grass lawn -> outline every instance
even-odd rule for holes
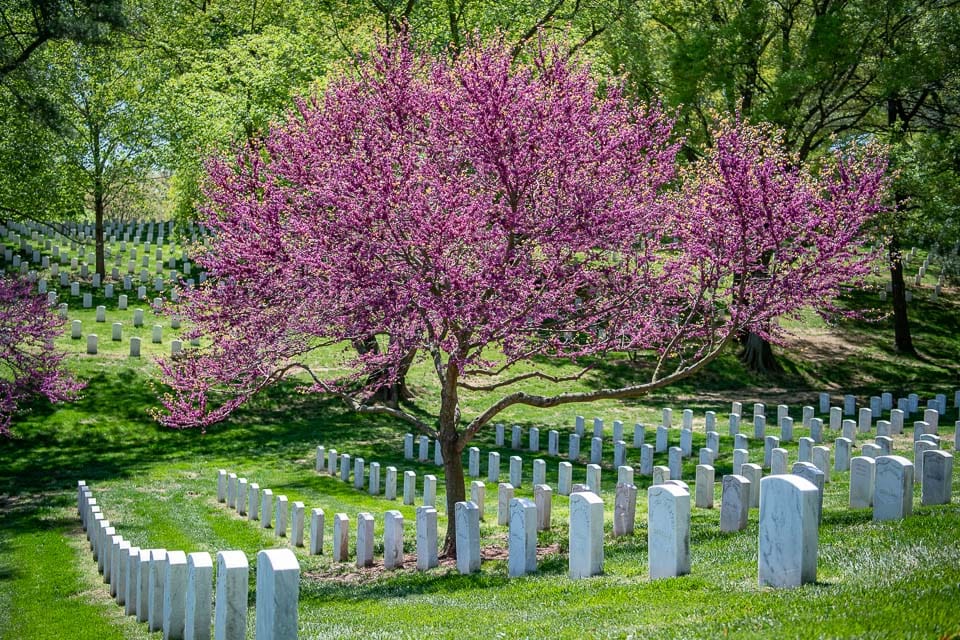
[[[302,638],[564,637],[927,638],[960,634],[960,464],[955,464],[953,502],[948,506],[920,507],[917,485],[914,516],[899,522],[873,524],[869,510],[848,510],[848,473],[833,473],[826,490],[817,583],[793,590],[773,590],[757,586],[757,510],[752,510],[748,530],[734,534],[719,533],[719,509],[692,511],[690,576],[650,582],[647,575],[646,492],[650,479],[636,474],[639,496],[635,536],[612,539],[613,492],[616,480],[609,437],[605,441],[603,483],[607,514],[604,575],[574,582],[567,578],[567,498],[554,495],[552,529],[539,535],[540,570],[531,577],[508,579],[506,566],[507,528],[496,526],[496,484],[486,484],[486,519],[481,531],[485,557],[480,574],[460,577],[449,560],[431,572],[366,570],[330,562],[333,513],[344,512],[351,518],[351,558],[358,512],[375,515],[377,564],[381,564],[383,512],[396,508],[404,515],[407,567],[413,566],[415,508],[366,494],[314,469],[314,450],[318,444],[382,463],[381,482],[388,466],[418,474],[418,501],[424,473],[437,474],[441,535],[445,524],[444,481],[440,467],[402,460],[404,425],[386,418],[353,415],[337,402],[295,393],[294,382],[274,389],[208,432],[162,430],[147,413],[157,406],[152,356],[169,352],[169,334],[162,345],[150,345],[151,311],[139,333],[131,333],[132,310],[120,311],[108,300],[108,322],[100,329],[91,310],[70,311],[84,323],[84,333],[99,332],[101,354],[85,356],[85,340],[60,339],[61,346],[71,352],[70,365],[88,385],[80,401],[55,407],[39,403],[15,424],[15,437],[0,444],[0,639],[155,638],[113,604],[92,560],[75,509],[76,481],[85,479],[117,532],[141,547],[195,551],[244,550],[251,563],[249,623],[253,622],[256,551],[288,543],[216,502],[216,472],[222,467],[287,497],[326,511],[325,555],[313,556],[295,548],[302,571],[299,614]],[[745,372],[731,353],[698,377],[642,400],[543,410],[514,407],[496,421],[525,427],[539,426],[544,450],[549,429],[559,429],[563,453],[577,414],[604,417],[608,437],[613,420],[623,420],[629,438],[634,422],[646,422],[649,443],[663,406],[675,408],[671,444],[678,444],[681,410],[695,410],[694,452],[704,444],[703,411],[716,410],[721,441],[715,498],[719,508],[719,480],[732,466],[733,438],[726,434],[731,401],[767,403],[769,417],[779,403],[790,405],[797,439],[808,432],[799,426],[802,405],[815,405],[818,391],[858,394],[860,403],[884,390],[900,395],[915,391],[925,398],[960,388],[960,308],[950,294],[934,303],[917,295],[910,310],[921,358],[904,358],[890,352],[890,324],[847,321],[832,327],[811,319],[799,321],[780,376],[760,379]],[[532,497],[531,467],[534,457],[547,459],[547,482],[555,487],[559,458],[495,447],[492,425],[477,438],[484,480],[488,451],[501,451],[501,479],[506,481],[509,455],[523,455],[525,482],[516,495]],[[639,372],[626,359],[607,362],[581,384],[588,387],[635,378]],[[437,390],[426,365],[411,372],[417,410],[430,414]],[[940,423],[945,448],[953,452],[954,408]],[[126,356],[130,334],[144,337],[144,358]],[[462,402],[468,418],[491,398],[471,395]],[[112,321],[124,321],[124,341],[112,344],[108,330]],[[853,307],[876,303],[876,292],[850,294]],[[896,452],[912,459],[910,437],[896,438]],[[696,459],[687,459],[683,476],[692,485]],[[751,441],[751,462],[762,458],[763,443]],[[574,482],[584,482],[585,464],[574,464]],[[784,445],[796,462],[797,441]],[[631,448],[628,459],[637,466],[640,454]],[[666,453],[656,455],[655,464],[666,464]]]

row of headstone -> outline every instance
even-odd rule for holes
[[[382,491],[381,487],[381,463],[372,461],[368,466],[363,457],[354,457],[349,454],[339,452],[335,449],[327,449],[323,445],[317,446],[315,468],[318,473],[326,472],[346,483],[352,482],[355,489],[368,491],[369,495],[378,496],[382,493],[389,500],[396,500],[397,494],[398,469],[393,466],[386,466]],[[402,498],[405,505],[415,505],[417,493],[417,473],[407,469],[403,474]],[[421,496],[423,506],[436,507],[437,479],[435,475],[424,474]],[[439,456],[439,444],[436,450]]]
[[[176,550],[142,548],[125,539],[105,517],[85,481],[78,481],[77,509],[99,571],[117,605],[123,606],[125,613],[146,624],[149,632],[162,632],[163,640],[209,640],[211,636],[219,640],[242,640],[246,638],[249,566],[243,551],[222,551],[217,553],[217,573],[214,599],[212,558],[208,552],[186,553]],[[300,568],[295,556],[289,549],[266,549],[257,553],[255,623],[257,640],[295,640],[298,635],[298,607]]]

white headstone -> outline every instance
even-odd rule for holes
[[[714,487],[715,471],[713,465],[701,464],[696,467],[695,500],[695,506],[698,508],[713,508],[714,500]]]
[[[603,501],[593,492],[577,492],[570,495],[569,528],[569,576],[573,579],[588,577],[602,573],[603,567]]]
[[[458,571],[462,574],[471,574],[479,571],[481,562],[479,524],[479,511],[476,505],[471,502],[457,502],[455,506],[456,530],[456,562]]]
[[[873,520],[877,521],[902,519],[912,514],[912,505],[914,465],[908,460],[900,456],[893,455],[876,458]]]
[[[508,573],[512,578],[536,571],[537,565],[536,549],[537,545],[537,508],[534,502],[521,498],[513,498],[510,503],[511,514],[509,528],[509,538]]]
[[[384,567],[387,569],[393,569],[402,567],[404,558],[403,547],[403,531],[404,519],[402,513],[396,510],[389,510],[384,515]]]
[[[255,620],[256,620],[256,640],[295,640],[298,636],[298,606],[300,566],[293,552],[288,549],[268,549],[259,551],[257,555]]]
[[[816,580],[817,567],[818,523],[817,515],[818,493],[816,486],[801,477],[793,475],[779,475],[762,478],[759,530],[758,571],[760,586],[785,587],[796,587]]]
[[[951,500],[953,463],[953,456],[945,451],[933,449],[923,452],[923,472],[921,494],[921,504],[928,505],[949,504]]]
[[[184,640],[209,640],[212,616],[212,592],[213,570],[212,560],[210,554],[206,552],[195,552],[187,555],[187,588],[186,595]]]
[[[417,570],[425,571],[438,566],[438,557],[437,512],[435,508],[426,506],[419,506],[416,512]]]
[[[648,487],[648,558],[650,578],[654,579],[684,575],[690,572],[689,534],[690,526],[690,494],[678,486],[665,484]]]
[[[849,507],[853,509],[869,508],[873,503],[875,484],[876,465],[874,459],[866,456],[858,456],[852,458],[850,462]]]
[[[246,636],[247,603],[248,599],[248,578],[249,568],[245,553],[241,551],[222,551],[217,553],[217,575],[214,619],[214,640],[243,640]]]

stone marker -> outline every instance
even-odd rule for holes
[[[729,416],[729,426],[728,431],[730,436],[735,436],[740,435],[740,414],[731,413]]]
[[[534,486],[534,500],[537,511],[537,530],[549,530],[551,522],[552,502],[552,490],[547,484],[539,484]]]
[[[497,452],[492,452],[488,454],[488,469],[487,482],[499,482],[500,472],[500,454]]]
[[[744,434],[738,434],[734,436],[734,449],[740,449],[749,450],[749,438]]]
[[[558,491],[559,495],[567,496],[571,493],[572,479],[572,464],[568,462],[560,462],[558,466]]]
[[[864,443],[861,447],[861,455],[865,457],[875,458],[883,454],[883,452],[880,446],[876,444],[872,443]]]
[[[348,483],[350,479],[352,455],[343,452],[340,457],[340,480],[345,483]]]
[[[389,569],[402,568],[404,559],[403,546],[403,531],[404,519],[402,514],[398,511],[394,510],[389,510],[384,515],[384,568]]]
[[[278,537],[286,537],[287,524],[288,501],[286,495],[279,495],[276,501],[275,534]]]
[[[128,567],[131,547],[129,542],[121,539],[117,546],[117,550],[111,573],[112,580],[111,585],[111,592],[114,596],[115,600],[118,605],[124,605],[126,596],[126,578],[129,570]]]
[[[723,475],[722,482],[722,490],[720,516],[720,532],[733,532],[743,530],[747,526],[751,492],[750,481],[744,476],[737,474]]]
[[[680,447],[670,447],[668,455],[669,478],[678,480],[682,478],[682,451]]]
[[[664,408],[662,411],[662,425],[669,429],[672,425],[672,415],[673,411],[672,408]]]
[[[780,419],[780,428],[781,432],[780,439],[783,442],[791,442],[793,439],[793,428],[794,426],[793,419],[787,416],[785,416]]]
[[[259,484],[255,483],[250,483],[247,489],[248,519],[252,521],[259,520],[259,510],[260,502],[259,489]]]
[[[635,519],[637,496],[637,487],[631,483],[618,483],[616,488],[614,512],[613,535],[616,537],[633,534],[635,529]]]
[[[842,423],[842,430],[841,428],[842,437],[849,439],[852,442],[856,442],[857,426],[856,422],[852,420],[844,420]]]
[[[476,478],[480,476],[480,450],[476,447],[470,447],[468,451],[468,476],[472,478]]]
[[[434,439],[434,464],[437,466],[443,466],[443,458],[442,447],[439,439]]]
[[[716,457],[715,450],[708,448],[701,448],[699,451],[699,464],[712,465]]]
[[[618,468],[625,465],[627,457],[626,452],[626,443],[621,440],[615,442],[614,449],[614,466]]]
[[[495,425],[495,446],[504,446],[504,430],[505,428],[503,424],[499,423]]]
[[[603,440],[599,437],[593,437],[591,440],[591,449],[590,460],[591,464],[599,465],[602,461],[602,450]]]
[[[668,427],[662,425],[657,427],[655,452],[660,453],[666,451],[668,447]]]
[[[824,481],[828,484],[830,481],[830,471],[831,467],[830,460],[830,449],[825,446],[815,446],[812,450],[811,462],[824,473]]]
[[[901,456],[892,455],[876,458],[873,520],[877,521],[902,519],[912,514],[912,501],[914,466],[910,461]]]
[[[632,466],[625,466],[627,465],[618,467],[618,477],[617,482],[623,484],[634,484],[634,470]]]
[[[598,495],[601,493],[601,467],[597,464],[588,464],[586,467],[586,484],[589,490]]]
[[[794,475],[779,475],[762,478],[759,529],[758,572],[760,586],[785,587],[796,587],[816,580],[817,566],[818,526],[817,514],[818,494],[816,486],[801,477]]]
[[[162,631],[164,640],[183,640],[185,633],[185,614],[188,573],[187,562],[185,553],[181,551],[170,551],[167,556],[167,563],[164,584],[162,616]]]
[[[304,522],[305,508],[303,502],[297,501],[292,504],[291,533],[291,544],[298,547],[303,547],[304,529]]]
[[[385,491],[385,498],[388,500],[395,500],[397,491],[397,469],[391,465],[386,468]]]
[[[334,518],[333,543],[333,556],[332,560],[335,562],[347,562],[349,550],[349,519],[346,513],[335,513]]]
[[[823,441],[823,421],[819,418],[813,418],[810,422],[810,436],[817,445]]]
[[[339,456],[336,449],[330,449],[328,452],[328,460],[327,469],[328,473],[332,476],[336,476],[337,472]]]
[[[669,480],[671,475],[670,467],[659,465],[653,466],[652,479],[653,477],[652,484],[662,484]]]
[[[98,338],[97,334],[89,334],[87,337],[87,346],[86,350],[88,355],[96,355],[98,352]]]
[[[498,486],[498,525],[508,525],[510,516],[509,505],[514,495],[514,487],[509,483],[500,483]],[[479,512],[478,517],[479,520]]]
[[[680,433],[680,448],[682,457],[690,457],[692,454],[692,430],[682,429]]]
[[[479,518],[479,511],[476,505],[471,502],[457,502],[455,506],[456,530],[456,562],[458,571],[462,574],[471,574],[479,571],[481,562],[480,549]]]
[[[409,460],[413,460],[413,451],[414,437],[412,433],[408,433],[404,435],[404,459]]]
[[[941,450],[928,450],[923,453],[923,473],[921,493],[921,504],[928,505],[949,504],[951,500],[953,455]]]
[[[257,555],[256,588],[256,640],[295,640],[298,636],[298,606],[300,567],[295,555],[288,549],[269,549],[259,551]]]
[[[589,492],[577,492],[570,495],[569,526],[569,575],[572,580],[600,574],[603,569],[603,502],[596,494]]]
[[[429,458],[429,438],[425,435],[420,435],[418,441],[418,461],[422,462],[426,462]]]
[[[875,438],[875,442],[879,449],[879,453],[877,457],[880,455],[891,455],[893,452],[893,439],[888,436],[879,435]]]
[[[435,508],[426,506],[419,506],[416,513],[417,570],[425,571],[438,566],[438,557],[437,512]]]
[[[374,517],[369,513],[361,512],[357,514],[356,553],[356,568],[365,568],[373,565],[374,543]]]
[[[798,454],[798,461],[805,462],[810,462],[812,458],[812,449],[816,442],[812,438],[806,437],[802,437],[799,439]]]
[[[209,640],[211,627],[213,567],[210,554],[205,552],[195,552],[186,555],[187,571],[187,585],[185,597],[185,615],[184,640]]]
[[[322,508],[313,508],[311,511],[310,540],[309,551],[310,555],[322,555],[324,532],[324,526],[325,514]]]
[[[477,505],[479,512],[479,517],[481,521],[485,521],[485,484],[480,481],[473,481],[470,486],[471,492],[470,500]],[[426,506],[435,506],[433,503]]]
[[[792,473],[809,481],[817,488],[818,492],[817,517],[817,522],[820,523],[822,519],[822,508],[825,480],[825,474],[818,468],[810,462],[796,462],[792,468]]]
[[[689,534],[690,524],[690,494],[678,486],[665,484],[648,487],[648,562],[650,578],[655,579],[685,575],[690,572]]]
[[[741,475],[750,481],[750,504],[751,508],[755,508],[759,507],[761,489],[760,484],[762,477],[762,469],[759,465],[752,463],[746,463],[741,466]]]
[[[217,501],[221,503],[226,502],[227,496],[227,472],[223,469],[218,470],[217,487]]]
[[[581,436],[577,434],[572,434],[569,436],[568,451],[568,460],[578,460],[580,456],[580,446]]]
[[[149,631],[162,631],[162,625],[164,601],[164,591],[167,565],[168,563],[166,549],[153,549],[150,553],[147,622]]]
[[[850,466],[849,499],[849,509],[860,509],[872,506],[875,486],[875,477],[876,467],[874,459],[866,456],[858,456],[851,459]]]
[[[602,418],[595,417],[593,423],[593,436],[603,438],[604,423]]]
[[[858,433],[869,433],[872,427],[873,413],[870,408],[862,408],[859,410],[858,423]]]
[[[369,495],[375,496],[380,494],[380,463],[376,462],[371,462],[369,472],[368,491]]]
[[[362,490],[364,484],[365,460],[361,457],[354,458],[354,488],[358,490]]]
[[[559,456],[559,432],[556,430],[548,430],[548,456]]]
[[[127,551],[128,558],[127,563],[127,572],[125,578],[126,592],[124,596],[125,615],[137,616],[137,612],[139,592],[138,588],[140,569],[140,548],[131,546]]]
[[[701,464],[696,467],[696,473],[695,506],[698,508],[713,508],[714,502],[714,490],[715,470],[712,465]]]
[[[766,436],[765,431],[766,425],[766,421],[765,416],[761,415],[754,415],[754,439],[763,440]]]
[[[540,435],[539,428],[535,427],[531,427],[529,431],[528,440],[529,447],[529,451],[534,452],[539,452],[540,448]]]
[[[653,472],[654,448],[651,444],[643,444],[640,448],[641,452],[640,461],[640,474],[644,476],[651,476]]]
[[[894,434],[898,434],[902,433],[904,421],[904,411],[899,409],[893,409],[890,413],[890,420],[892,432]]]
[[[733,461],[732,470],[734,475],[739,475],[743,464],[749,462],[749,450],[738,448],[733,450]]]
[[[775,448],[779,447],[780,441],[777,436],[766,436],[764,439],[764,447],[763,468],[770,468],[772,459],[772,452]]]
[[[915,471],[914,484],[920,484],[923,476],[923,457],[925,452],[929,450],[933,450],[937,449],[937,445],[926,440],[919,440],[914,443],[914,465]]]
[[[851,453],[852,441],[845,437],[840,437],[835,440],[835,448],[836,450],[834,464],[834,470],[839,472],[848,470]]]
[[[247,514],[248,498],[248,482],[246,478],[239,478],[237,485],[237,511],[239,515],[244,516]]]
[[[522,483],[522,465],[523,461],[521,457],[517,456],[511,456],[509,463],[509,471],[510,483],[515,487],[520,487]]]
[[[535,459],[533,462],[533,478],[532,482],[535,487],[538,484],[545,484],[546,480],[546,461],[542,459]]]
[[[518,425],[512,425],[511,430],[511,448],[518,451],[521,447],[522,435],[522,428]]]
[[[435,475],[429,474],[424,476],[423,489],[423,505],[435,506],[436,498],[436,493],[437,479]]]
[[[537,547],[537,508],[534,502],[521,498],[513,498],[510,503],[510,518],[508,544],[509,548],[508,563],[508,573],[512,578],[536,571],[537,565],[536,551]]]
[[[216,602],[214,613],[214,640],[243,640],[246,636],[247,602],[248,598],[248,580],[249,568],[246,556],[243,551],[222,551],[217,554]]]
[[[264,489],[260,494],[260,529],[269,529],[273,524],[273,491],[269,489]]]
[[[788,464],[788,450],[778,447],[771,450],[771,475],[787,474]]]

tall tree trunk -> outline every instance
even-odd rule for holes
[[[386,373],[372,373],[367,380],[367,385],[377,389],[373,396],[372,400],[396,408],[401,400],[408,400],[414,397],[406,384],[406,376],[417,352],[413,350],[401,360],[397,380],[389,384],[385,382]],[[380,348],[376,336],[368,336],[366,339],[352,341],[354,348],[362,355],[369,353],[380,354]]]
[[[447,526],[443,548],[443,554],[447,556],[456,556],[456,522],[455,511],[456,503],[466,500],[465,483],[462,458],[463,445],[460,441],[458,427],[460,414],[458,404],[458,385],[459,372],[455,364],[448,364],[441,380],[441,405],[439,415],[439,423],[441,447],[444,461],[447,514]]]
[[[95,230],[95,270],[104,279],[106,275],[105,262],[104,227],[104,208],[105,210],[103,187],[99,179],[95,181],[94,194]]]
[[[443,555],[450,556],[456,556],[456,522],[455,513],[456,503],[466,501],[465,479],[462,458],[462,449],[458,443],[458,436],[455,425],[441,425],[440,441],[444,467],[446,492],[447,526],[444,539],[443,550]]]
[[[912,341],[906,299],[906,289],[903,272],[902,251],[897,233],[892,233],[889,240],[889,255],[892,290],[891,294],[893,309],[893,314],[896,350],[900,353],[914,355],[916,354]],[[901,207],[901,200],[897,197],[897,207]]]

